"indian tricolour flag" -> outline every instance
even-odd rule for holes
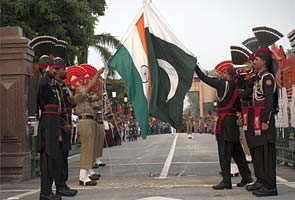
[[[182,123],[183,101],[186,94],[191,86],[196,60],[193,55],[175,35],[171,29],[158,13],[151,3],[144,3],[143,9],[136,23],[132,26],[122,44],[114,55],[110,60],[108,64],[117,70],[127,86],[130,100],[134,109],[135,116],[140,126],[142,137],[145,138],[148,128],[148,117],[152,116],[169,123],[175,128],[182,128]]]

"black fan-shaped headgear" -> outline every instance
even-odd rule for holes
[[[248,58],[251,54],[251,52],[250,52],[244,48],[239,46],[230,46],[231,51],[231,55],[232,63],[235,65],[241,65],[245,64],[248,60]]]
[[[254,34],[258,41],[260,48],[265,48],[273,44],[283,37],[283,34],[276,30],[272,28],[266,27],[256,27],[252,29]]]
[[[57,41],[58,40],[54,37],[50,36],[47,36],[43,35],[45,36],[40,36],[36,37],[30,41],[29,46],[40,56],[45,55],[49,55],[47,56],[53,55],[55,45]]]
[[[62,40],[57,40],[56,45],[55,43],[53,55],[56,57],[61,57],[59,58],[65,59],[65,55],[66,49],[68,43],[66,41]]]
[[[242,42],[243,45],[249,49],[252,53],[256,52],[259,48],[259,44],[257,38],[255,37],[251,37]]]

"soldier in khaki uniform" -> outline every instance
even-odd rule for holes
[[[190,139],[192,139],[192,128],[194,119],[193,118],[191,115],[191,114],[190,110],[188,114],[186,117],[186,128],[189,140]]]
[[[99,179],[99,175],[94,173],[92,169],[95,157],[96,157],[95,152],[95,141],[97,128],[97,124],[94,118],[94,111],[91,107],[89,102],[91,102],[93,98],[98,98],[95,96],[90,96],[89,98],[87,94],[92,87],[93,87],[104,70],[105,69],[100,69],[90,82],[85,86],[82,84],[77,83],[75,90],[75,94],[74,98],[76,105],[75,112],[78,116],[79,120],[78,121],[78,131],[80,135],[81,145],[80,168],[80,185],[87,186],[93,186],[97,184],[95,181]]]
[[[103,95],[102,80],[100,80],[100,84],[101,86],[97,91],[97,99],[96,101],[92,103],[92,106],[96,112],[95,117],[97,123],[97,127],[95,143],[95,158],[93,166],[93,168],[97,168],[100,166],[105,166],[105,163],[102,163],[100,159],[102,157],[103,153],[104,144],[105,138],[105,133],[103,119]]]

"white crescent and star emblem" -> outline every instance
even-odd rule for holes
[[[177,72],[173,66],[168,62],[164,60],[160,59],[157,59],[159,66],[160,67],[166,72],[169,78],[170,82],[170,90],[166,100],[167,103],[171,98],[173,98],[176,92],[178,86],[179,80],[179,78]]]

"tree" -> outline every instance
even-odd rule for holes
[[[108,78],[107,80],[106,78],[106,90],[109,98],[112,98],[112,92],[116,92],[116,100],[121,103],[125,102],[124,101],[124,97],[127,96],[127,88],[123,80],[121,79],[112,79]]]
[[[120,41],[118,40],[113,36],[108,33],[101,33],[103,34],[94,35],[91,41],[90,42],[90,46],[94,47],[100,55],[101,58],[105,64],[106,64],[109,59],[112,55],[112,53],[109,49],[108,47],[113,48],[111,49],[116,49],[117,47],[120,43]],[[87,51],[87,58],[88,56],[88,48],[84,50]]]
[[[111,54],[106,46],[109,45],[114,48],[118,42],[116,39],[109,34],[94,35],[94,28],[99,16],[103,16],[105,12],[106,6],[105,0],[0,0],[0,26],[20,26],[23,30],[24,36],[31,39],[39,35],[51,35],[68,42],[67,55],[67,59],[72,65],[77,56],[78,64],[83,63],[87,63],[88,49],[91,46],[97,47],[98,50],[103,59],[107,59]]]

